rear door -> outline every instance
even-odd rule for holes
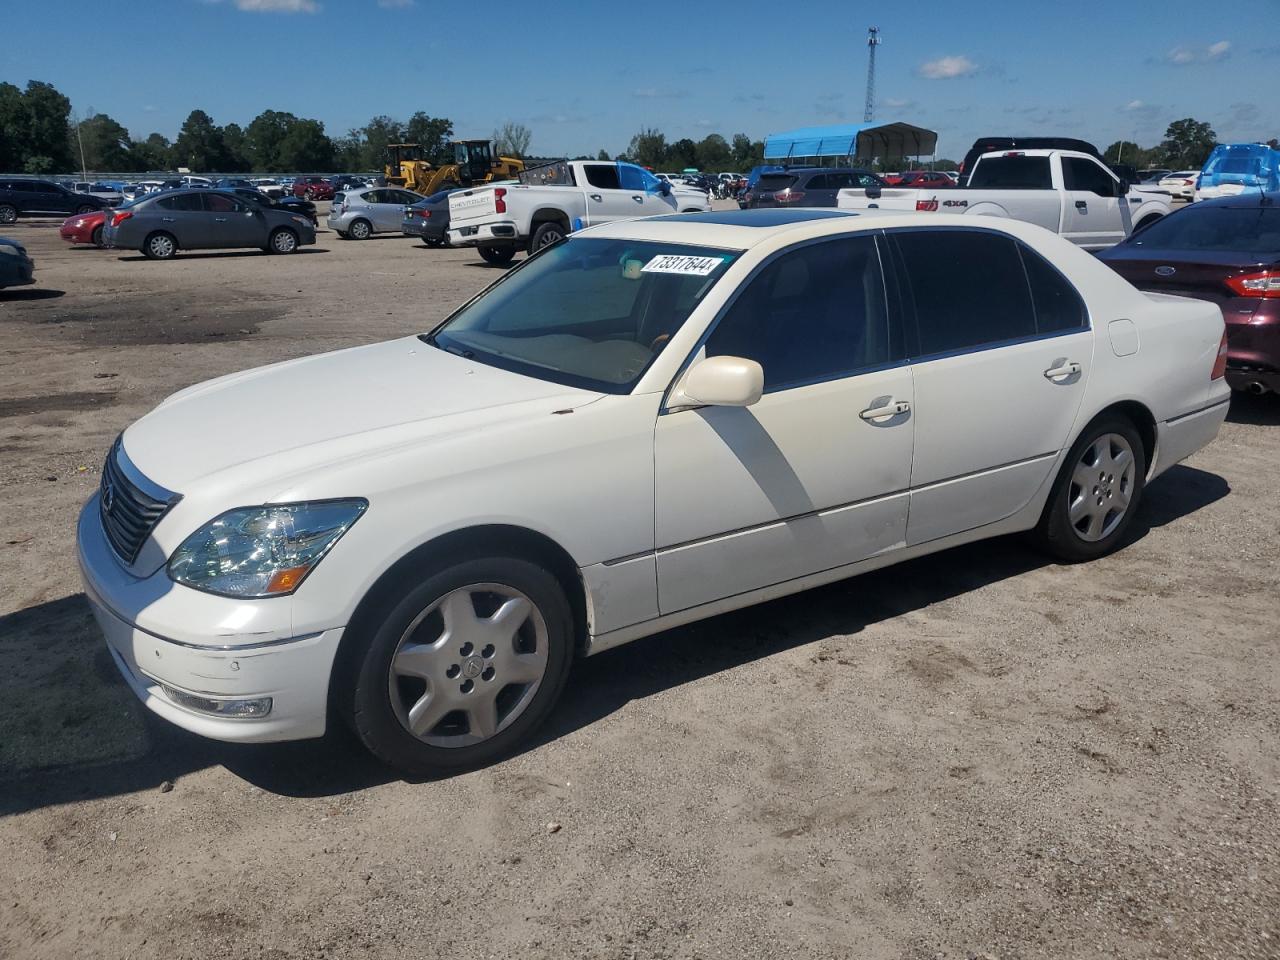
[[[1065,197],[1062,237],[1087,248],[1105,247],[1117,243],[1127,235],[1131,226],[1128,215],[1128,201],[1120,197],[1118,180],[1103,166],[1090,158],[1065,156],[1061,158]]]
[[[191,192],[157,198],[143,207],[143,214],[147,219],[146,232],[157,229],[172,233],[181,249],[197,249],[211,246],[212,233],[210,216],[206,214],[200,194]]]
[[[907,544],[922,543],[999,521],[1025,506],[1047,478],[1076,418],[1092,361],[1093,340],[1083,299],[1065,277],[1043,258],[1006,234],[974,228],[912,228],[889,231],[902,300],[911,320],[916,425]]]

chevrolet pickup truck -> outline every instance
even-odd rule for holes
[[[967,186],[942,189],[851,188],[840,191],[836,203],[841,209],[932,212],[994,216],[1028,221],[1046,228],[1090,251],[1107,248],[1170,212],[1170,199],[1161,195],[1134,190],[1096,158],[1082,152],[1046,149],[995,152],[982,155],[974,166]]]
[[[485,261],[497,265],[509,263],[521,248],[531,253],[566,236],[574,230],[604,222],[678,212],[691,212],[710,209],[705,192],[676,190],[641,167],[629,163],[606,161],[560,161],[520,172],[519,183],[479,187],[454,193],[449,198],[449,240],[452,246],[474,246]]]

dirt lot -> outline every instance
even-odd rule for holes
[[[483,771],[436,782],[406,783],[364,758],[340,731],[323,742],[248,749],[200,741],[149,718],[115,675],[78,588],[72,526],[111,440],[128,423],[178,387],[252,365],[419,331],[496,275],[471,252],[430,251],[401,236],[347,244],[324,232],[317,247],[289,259],[252,253],[184,256],[170,264],[62,244],[50,222],[11,226],[37,259],[38,287],[0,293],[0,935],[0,958],[408,957],[651,958],[1280,957],[1280,401],[1239,398],[1217,443],[1152,486],[1128,547],[1093,566],[1057,567],[1009,540],[962,549],[636,643],[583,662],[552,724],[524,754]]]

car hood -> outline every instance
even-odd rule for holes
[[[304,358],[234,374],[193,386],[173,395],[125,431],[122,442],[132,463],[151,480],[177,492],[248,464],[256,464],[255,483],[277,475],[281,479],[305,470],[460,431],[472,431],[585,405],[602,395],[516,374],[450,354],[414,337]]]

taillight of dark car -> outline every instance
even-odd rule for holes
[[[1269,271],[1263,271],[1255,273],[1246,274],[1226,279],[1226,284],[1237,296],[1264,298],[1280,298],[1280,274],[1274,274]]]
[[[787,203],[798,202],[805,198],[805,192],[790,188],[774,194],[775,201],[779,203]]]

